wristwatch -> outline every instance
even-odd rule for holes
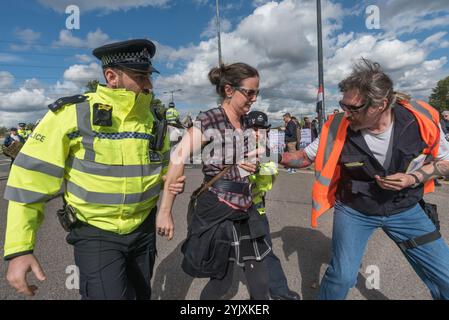
[[[410,175],[415,179],[415,183],[409,187],[414,188],[415,188],[421,184],[421,183],[417,175],[413,173],[409,173],[409,175]]]

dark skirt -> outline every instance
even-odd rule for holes
[[[243,267],[245,261],[252,260],[261,261],[264,257],[268,255],[271,250],[271,248],[267,241],[265,237],[260,237],[253,239],[251,238],[249,226],[248,219],[244,220],[240,220],[234,221],[232,228],[233,228],[233,241],[231,245],[234,250],[231,250],[229,260],[235,262],[239,266]]]
[[[247,212],[234,209],[219,200],[213,192],[206,192],[198,198],[197,203],[189,219],[188,234],[181,250],[184,254],[183,267],[184,271],[195,277],[210,277],[219,278],[225,274],[227,266],[226,262],[231,261],[243,266],[245,261],[252,260],[261,261],[272,250],[265,238],[266,232],[263,219],[253,205]]]

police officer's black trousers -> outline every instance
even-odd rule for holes
[[[146,220],[134,231],[129,234],[121,235],[103,230],[83,223],[71,231],[67,238],[67,242],[74,245],[75,262],[80,272],[80,293],[83,299],[106,299],[110,300],[133,299],[150,299],[151,293],[151,281],[156,251],[155,224],[156,210],[154,209]]]

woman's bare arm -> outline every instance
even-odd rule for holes
[[[187,132],[171,154],[168,170],[165,176],[164,191],[163,191],[161,203],[158,212],[156,224],[156,229],[159,235],[164,236],[169,240],[173,237],[174,231],[174,226],[172,216],[172,208],[176,195],[175,195],[169,191],[169,186],[177,181],[177,179],[183,175],[185,163],[195,151],[201,148],[201,139],[202,135],[200,130],[195,127],[191,127]]]

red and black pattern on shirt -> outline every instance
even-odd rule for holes
[[[221,163],[206,164],[203,157],[203,173],[207,176],[213,177],[222,171],[226,165],[233,164],[230,170],[226,173],[222,179],[238,182],[249,183],[249,177],[241,177],[236,160],[237,153],[235,149],[236,145],[243,145],[243,152],[245,155],[248,151],[248,147],[246,138],[242,144],[240,140],[243,138],[243,134],[236,134],[232,137],[226,130],[236,130],[227,117],[223,108],[218,107],[199,114],[196,120],[197,122],[195,125],[201,130],[203,134],[210,129],[216,129],[217,133],[220,132],[222,143],[223,141]],[[252,199],[251,195],[245,195],[228,192],[223,192],[211,187],[211,191],[217,195],[220,198],[244,210],[248,209],[252,203]],[[246,129],[244,121],[241,121],[241,126],[243,132]],[[213,143],[214,137],[213,134],[210,138],[211,143]],[[230,142],[232,138],[233,142],[234,143],[223,143],[226,142]],[[225,155],[231,156],[225,160]],[[225,145],[228,150],[225,150]]]

